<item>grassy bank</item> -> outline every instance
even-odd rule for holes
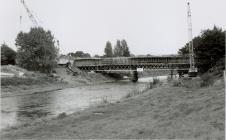
[[[55,77],[50,77],[49,75],[36,72],[27,71],[23,69],[15,67],[14,69],[14,67],[9,70],[10,73],[15,74],[13,77],[1,77],[1,97],[5,97],[10,96],[25,94],[31,94],[36,92],[40,92],[56,90],[62,89],[63,88],[68,86],[67,82],[63,81],[59,78]],[[23,73],[23,75],[18,75],[18,71],[15,70],[15,68],[20,70],[19,72]],[[2,70],[7,69],[3,67]]]
[[[224,139],[224,114],[225,104],[224,85],[222,81],[211,86],[197,87],[192,88],[184,86],[179,86],[171,84],[151,89],[142,94],[128,98],[114,104],[110,103],[103,104],[96,107],[90,108],[82,112],[69,115],[64,114],[54,119],[3,131],[2,136],[3,139],[52,139],[80,139],[97,138],[95,139],[104,138],[135,138],[176,139]]]
[[[82,73],[78,75],[75,76],[71,73],[65,68],[64,67],[56,68],[56,72],[55,75],[44,74],[38,72],[28,71],[19,67],[10,65],[8,66],[2,66],[1,68],[1,72],[13,74],[15,76],[11,77],[1,77],[1,97],[5,97],[9,96],[20,95],[36,93],[40,93],[49,91],[53,91],[71,87],[74,87],[84,85],[88,85],[102,83],[112,81],[114,80],[110,78],[100,74],[92,73]]]

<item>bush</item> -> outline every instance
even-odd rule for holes
[[[156,85],[160,83],[160,80],[157,78],[153,78],[153,85]]]
[[[214,79],[209,75],[202,77],[202,81],[200,85],[202,87],[208,87],[213,85],[214,81]]]
[[[67,116],[65,112],[61,113],[57,116],[57,119],[61,119],[66,117]]]

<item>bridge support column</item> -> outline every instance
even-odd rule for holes
[[[171,79],[173,79],[173,74],[174,70],[172,69],[171,68],[170,73]]]
[[[135,71],[132,71],[132,73],[131,78],[132,82],[137,82],[138,80],[138,73],[135,69]]]

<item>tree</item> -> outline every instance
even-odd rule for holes
[[[88,53],[84,53],[83,51],[77,51],[74,53],[72,52],[67,54],[73,57],[79,57],[83,58],[90,57],[92,56]]]
[[[31,28],[29,32],[27,33],[21,32],[17,35],[16,42],[16,46],[18,47],[18,51],[17,56],[19,65],[24,68],[31,70],[43,72],[47,73],[51,72],[53,68],[57,65],[57,61],[58,49],[55,45],[54,37],[51,32],[52,31],[45,31],[43,28],[39,27],[37,28]]]
[[[205,72],[211,68],[212,66],[216,65],[216,62],[225,56],[225,35],[224,31],[221,30],[223,29],[217,28],[215,25],[214,28],[212,30],[208,29],[203,31],[200,37],[201,37],[201,40],[198,45],[194,50],[194,51],[196,55],[196,61],[197,65],[201,72]]]
[[[121,56],[128,57],[130,56],[130,54],[129,48],[126,41],[125,40],[119,41],[121,40],[117,40],[114,50],[114,56],[119,57],[123,57]]]
[[[9,47],[5,43],[1,45],[1,65],[7,65],[8,64],[15,65],[16,53],[14,50]]]
[[[124,40],[121,41],[121,46],[123,51],[121,52],[123,52],[122,56],[127,57],[131,56],[130,55],[129,47],[128,46],[126,41]]]
[[[121,54],[123,54],[120,40],[117,40],[116,44],[114,48],[114,55],[115,57],[119,57],[123,55]]]
[[[110,42],[108,41],[107,40],[106,46],[104,51],[105,53],[104,57],[112,57],[113,55],[112,46]]]
[[[213,29],[209,29],[202,31],[200,36],[198,36],[193,39],[193,44],[194,48],[195,60],[196,66],[197,66],[200,73],[204,73],[208,70],[213,66],[216,65],[216,62],[225,56],[225,34],[223,30],[222,29],[215,26],[214,25]],[[188,42],[184,47],[179,50],[178,53],[183,55],[188,54],[189,54],[188,47]]]
[[[180,49],[179,48],[178,54],[181,55],[189,55],[189,43],[186,43],[186,45]],[[194,37],[193,41],[192,39],[193,43],[193,47],[194,49],[197,48],[197,45],[198,47],[201,41],[201,37],[199,36],[195,37]]]

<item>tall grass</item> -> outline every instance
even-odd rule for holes
[[[158,78],[154,78],[153,81],[148,84],[144,89],[140,90],[134,90],[126,95],[125,98],[129,98],[134,96],[139,95],[144,93],[150,89],[154,88],[160,85],[162,85],[162,83]]]
[[[125,98],[129,98],[134,96],[139,95],[145,92],[143,91],[145,90],[139,91],[140,90],[135,90],[131,92],[126,95]]]
[[[149,83],[150,87],[150,89],[151,89],[160,85],[162,85],[162,81],[161,83],[160,79],[156,78],[153,78],[153,81]]]
[[[212,86],[214,82],[214,79],[210,76],[205,76],[201,78],[200,77],[192,78],[186,77],[176,80],[177,79],[169,81],[167,82],[169,82],[171,86],[178,87],[194,88],[207,87]]]

